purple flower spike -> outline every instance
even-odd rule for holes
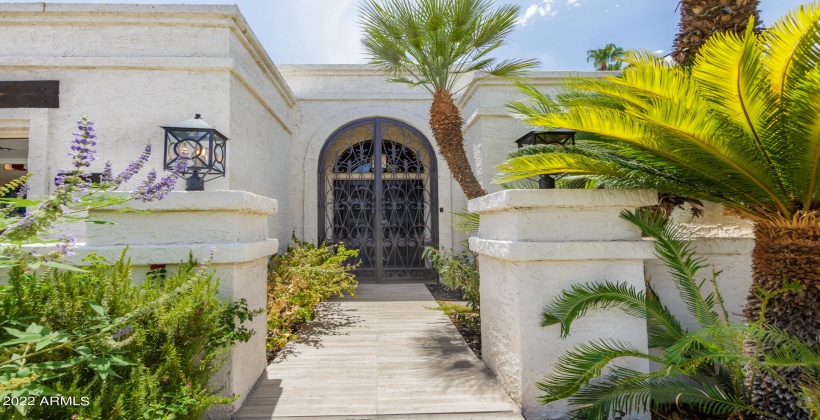
[[[63,256],[70,256],[75,254],[76,246],[76,238],[73,234],[63,235],[60,242],[56,246],[57,248]]]
[[[131,333],[133,329],[133,326],[128,326],[126,327],[115,331],[112,337],[113,340],[117,340],[121,339]]]
[[[105,183],[112,182],[113,182],[113,176],[112,165],[110,161],[107,161],[104,167],[103,171],[101,175],[101,181]]]
[[[72,143],[70,155],[74,157],[72,161],[74,167],[81,170],[82,168],[89,167],[91,162],[96,160],[95,154],[96,150],[90,148],[96,146],[96,142],[92,140],[93,124],[87,116],[83,116],[79,122],[78,128],[79,132],[73,134],[75,137]]]
[[[139,172],[148,160],[150,156],[151,152],[151,143],[147,144],[142,153],[137,160],[131,162],[125,170],[116,176],[113,181],[115,184],[119,185],[128,181]]]

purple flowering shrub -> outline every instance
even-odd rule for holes
[[[76,242],[74,235],[67,234],[60,237],[54,250],[44,254],[25,252],[22,247],[27,244],[49,242],[42,238],[53,231],[55,225],[86,220],[83,215],[90,209],[122,204],[130,200],[137,200],[145,202],[160,200],[174,190],[175,182],[179,175],[185,171],[188,160],[184,158],[178,160],[173,172],[158,179],[157,171],[151,170],[146,178],[131,195],[112,195],[107,193],[118,189],[137,175],[147,163],[151,153],[151,145],[147,145],[140,156],[115,176],[110,161],[105,164],[100,183],[90,183],[89,167],[96,159],[98,141],[93,122],[84,115],[77,123],[77,128],[70,146],[71,167],[58,169],[55,181],[56,188],[52,194],[41,200],[31,200],[19,198],[4,198],[0,200],[4,205],[0,222],[0,267],[8,267],[23,263],[35,269],[42,265],[65,269],[71,267],[55,262],[61,258],[74,253]],[[14,187],[18,189],[17,196],[22,197],[26,192],[26,184],[18,181],[5,187]],[[17,217],[13,210],[25,206],[28,210],[23,217]]]
[[[160,177],[153,169],[131,194],[108,194],[132,180],[147,164],[151,151],[150,145],[122,171],[116,174],[110,162],[106,163],[99,183],[91,183],[88,170],[96,158],[97,137],[92,120],[81,118],[70,147],[71,167],[58,170],[54,192],[41,200],[23,199],[29,175],[3,186],[3,195],[15,190],[17,197],[0,199],[0,267],[7,267],[7,285],[0,284],[0,399],[12,396],[11,402],[40,401],[41,397],[60,396],[82,402],[85,396],[89,404],[56,406],[52,404],[18,405],[0,410],[0,418],[61,418],[84,419],[113,418],[143,418],[145,413],[153,413],[153,418],[200,419],[211,405],[229,403],[237,397],[221,397],[209,381],[222,364],[224,356],[237,342],[247,341],[254,332],[241,325],[259,313],[249,310],[246,301],[231,302],[218,299],[218,281],[213,281],[209,273],[212,250],[200,266],[192,258],[174,273],[162,267],[162,275],[149,275],[143,283],[134,286],[125,253],[113,265],[94,255],[85,258],[89,267],[83,270],[56,261],[75,252],[76,238],[68,233],[60,235],[52,251],[43,254],[29,253],[23,245],[46,242],[45,235],[59,235],[54,227],[67,222],[88,221],[84,214],[91,209],[122,204],[130,200],[153,201],[162,199],[173,191],[176,177],[185,170],[187,159],[180,159],[173,173]],[[30,210],[21,217],[15,213],[20,206]]]

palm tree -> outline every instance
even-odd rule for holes
[[[756,35],[753,19],[742,37],[731,31],[713,35],[701,49],[691,69],[670,64],[647,52],[627,52],[624,60],[632,65],[620,75],[601,79],[579,78],[568,80],[566,90],[554,100],[530,88],[526,90],[535,102],[510,104],[531,125],[568,128],[589,133],[590,137],[573,148],[526,148],[501,165],[500,183],[554,172],[591,176],[611,187],[651,188],[685,197],[716,202],[754,223],[753,281],[744,315],[753,320],[760,311],[759,291],[770,293],[795,281],[800,287],[772,298],[765,313],[765,322],[817,346],[820,324],[820,219],[820,66],[820,3],[814,3],[789,13],[761,35]],[[758,408],[789,418],[807,418],[807,413],[796,405],[788,390],[768,376],[757,381]],[[799,371],[784,375],[795,382]]]
[[[499,62],[488,54],[504,44],[504,39],[514,29],[519,11],[518,6],[506,5],[494,10],[492,0],[386,0],[381,5],[375,0],[366,0],[360,8],[360,23],[363,32],[362,43],[371,63],[391,81],[422,87],[434,95],[430,111],[430,125],[441,152],[450,170],[469,200],[486,194],[469,165],[463,144],[462,126],[463,122],[460,111],[453,101],[456,82],[461,75],[475,71],[482,71],[495,76],[516,77],[538,65],[537,60],[506,60]]]
[[[701,47],[712,34],[720,32],[730,31],[742,36],[751,16],[756,23],[755,31],[759,32],[763,24],[759,19],[758,0],[681,0],[679,5],[681,16],[679,24],[679,31],[674,40],[672,56],[677,63],[684,65],[690,64]]]
[[[593,61],[593,63],[597,70],[601,71],[614,70],[621,70],[622,61],[616,60],[621,57],[624,52],[623,48],[618,47],[612,43],[608,43],[605,47],[587,51],[587,62]]]

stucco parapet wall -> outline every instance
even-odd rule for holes
[[[139,4],[94,4],[72,3],[42,3],[0,3],[0,25],[76,25],[80,26],[97,25],[127,26],[132,25],[157,26],[181,26],[204,28],[229,28],[242,43],[279,94],[291,108],[297,102],[294,95],[270,57],[236,5]],[[234,67],[231,72],[244,79],[246,75]],[[36,51],[24,55],[37,56]],[[196,56],[196,50],[192,50],[191,57]]]
[[[401,83],[390,83],[380,71],[371,65],[365,64],[280,64],[278,68],[299,101],[432,101],[432,95],[421,87],[410,87]]]
[[[139,210],[144,210],[156,213],[161,212],[225,212],[249,214],[259,214],[270,215],[278,212],[278,204],[277,200],[244,191],[175,191],[169,194],[165,199],[155,202],[144,203],[137,201],[131,201],[126,204],[95,209],[94,213],[116,212],[128,208]],[[126,192],[114,192],[113,195],[126,195],[132,193]]]
[[[470,249],[479,254],[509,261],[580,261],[603,260],[642,260],[653,258],[653,246],[649,240],[631,241],[613,241],[609,242],[589,241],[535,242],[513,241],[502,241],[473,237],[469,239]]]
[[[585,208],[606,207],[633,208],[653,205],[657,203],[657,194],[651,190],[592,190],[554,189],[552,190],[506,190],[497,192],[469,201],[468,210],[473,213],[482,214],[520,209],[551,208]]]
[[[621,72],[601,72],[597,71],[591,72],[565,71],[535,71],[527,74],[526,79],[526,83],[539,87],[563,85],[567,78],[576,77],[586,77],[601,78],[607,76],[616,75]],[[504,86],[514,88],[518,80],[493,76],[483,72],[475,72],[470,74],[471,79],[467,83],[467,87],[459,96],[456,101],[456,105],[463,108],[474,96],[480,87],[489,86]]]

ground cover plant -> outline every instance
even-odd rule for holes
[[[332,245],[321,244],[317,246],[312,243],[298,240],[294,234],[293,239],[294,244],[289,246],[284,254],[272,256],[269,263],[268,288],[267,350],[271,358],[289,342],[298,338],[297,329],[306,322],[314,319],[317,305],[333,295],[343,296],[344,292],[354,297],[357,284],[352,271],[358,265],[350,262],[358,256],[358,251],[346,249],[342,244]]]
[[[648,52],[626,52],[623,60],[629,64],[622,74],[601,79],[579,78],[569,79],[563,92],[551,99],[531,87],[521,87],[533,101],[510,105],[528,123],[549,128],[564,127],[585,133],[572,148],[532,147],[519,150],[501,165],[500,183],[543,174],[567,173],[591,177],[613,188],[648,188],[689,198],[720,203],[731,212],[751,220],[754,224],[753,279],[745,314],[750,323],[756,322],[762,306],[759,289],[771,295],[764,315],[766,324],[798,337],[815,348],[819,348],[820,313],[816,309],[820,296],[820,225],[820,101],[820,3],[810,3],[786,15],[758,36],[752,19],[742,35],[730,32],[711,35],[689,68],[672,64]],[[771,375],[756,378],[753,398],[757,409],[777,417],[808,419],[808,411],[795,405],[798,399],[791,392],[804,375],[801,368],[781,372],[780,380]],[[784,288],[788,282],[798,283],[800,288]]]
[[[773,292],[759,290],[762,307],[757,320],[743,323],[731,322],[717,284],[718,274],[713,270],[704,277],[701,270],[709,267],[705,258],[696,255],[686,230],[664,219],[661,215],[645,210],[622,213],[622,217],[638,226],[654,240],[655,254],[668,268],[683,302],[700,327],[698,331],[684,331],[680,322],[660,301],[649,283],[643,292],[628,284],[608,281],[573,286],[547,305],[542,315],[542,326],[560,325],[562,337],[570,336],[572,323],[591,310],[602,308],[617,308],[647,321],[650,353],[617,339],[597,339],[579,345],[560,357],[553,370],[537,386],[546,393],[539,399],[545,403],[568,399],[574,419],[608,419],[612,416],[649,410],[658,418],[738,419],[761,418],[791,418],[785,415],[773,417],[754,406],[754,378],[768,375],[785,384],[780,368],[789,367],[801,368],[803,375],[790,391],[796,398],[796,406],[809,411],[818,396],[815,379],[820,376],[820,350],[776,327],[768,325],[763,321],[766,305],[775,296],[801,286],[795,283]],[[655,371],[644,373],[617,366],[624,357],[646,359],[660,365]],[[712,285],[714,292],[706,290],[705,285]],[[813,411],[814,419],[820,412]]]

